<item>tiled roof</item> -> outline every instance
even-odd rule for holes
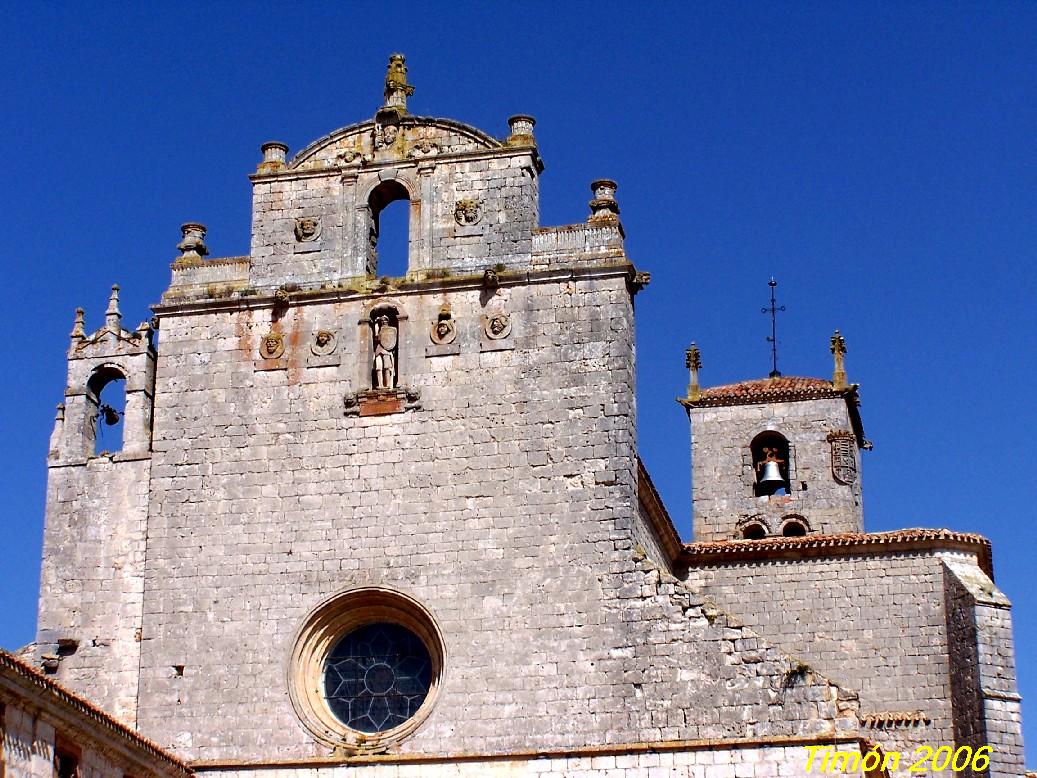
[[[687,409],[706,407],[716,407],[837,398],[843,398],[847,402],[851,423],[859,446],[870,449],[871,443],[866,440],[859,411],[858,384],[851,384],[841,389],[835,387],[830,380],[812,377],[778,376],[780,377],[757,379],[702,389],[697,398],[677,398],[678,402]]]
[[[756,540],[733,540],[685,544],[683,558],[686,563],[695,564],[755,561],[772,558],[789,559],[823,556],[838,556],[861,553],[878,553],[903,551],[966,550],[976,553],[980,567],[993,580],[991,549],[989,540],[978,534],[962,533],[944,529],[921,529],[915,528],[889,532],[871,533],[819,534],[796,537],[772,537]]]
[[[187,775],[192,773],[191,768],[178,758],[99,708],[82,697],[66,689],[60,684],[42,674],[33,667],[18,659],[5,650],[0,649],[0,673],[6,672],[27,682],[44,694],[50,694],[65,706],[92,720],[103,728],[131,742],[137,748],[171,765],[178,772]]]
[[[856,392],[856,385],[842,389],[836,389],[830,381],[824,379],[809,377],[780,376],[773,378],[765,378],[706,388],[701,391],[699,398],[685,401],[690,406],[719,406],[763,402],[788,401],[844,397]]]

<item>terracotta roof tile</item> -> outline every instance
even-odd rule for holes
[[[819,534],[796,537],[770,537],[757,540],[731,540],[685,544],[683,558],[686,563],[730,562],[774,558],[794,559],[811,556],[830,556],[869,552],[874,553],[919,550],[967,549],[976,553],[981,568],[993,579],[990,541],[978,534],[962,533],[944,529],[929,529],[913,528],[895,531],[874,533]]]
[[[0,649],[0,671],[5,670],[28,681],[44,694],[51,694],[64,704],[132,743],[138,748],[166,762],[184,775],[192,774],[191,768],[183,761],[84,698],[70,691],[60,684],[47,677],[30,665],[20,660],[5,650]]]
[[[698,399],[686,401],[691,405],[703,406],[750,403],[755,402],[770,402],[782,400],[798,400],[842,397],[847,395],[852,389],[836,389],[830,381],[821,378],[782,376],[781,377],[757,379],[707,388],[702,390]]]

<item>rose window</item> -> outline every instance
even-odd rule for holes
[[[428,649],[421,639],[405,627],[390,623],[366,624],[348,633],[334,647],[326,660],[324,676],[324,694],[328,705],[336,717],[349,728],[366,733],[378,733],[397,727],[413,717],[428,695],[433,680],[433,663]]]

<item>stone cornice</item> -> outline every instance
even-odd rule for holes
[[[256,760],[202,760],[193,762],[192,767],[198,771],[283,769],[386,764],[452,764],[466,762],[508,762],[544,759],[582,758],[688,751],[708,751],[792,747],[820,744],[829,745],[865,745],[859,735],[848,733],[840,735],[819,733],[815,735],[793,736],[769,736],[737,738],[662,741],[580,746],[570,748],[519,750],[503,753],[466,752],[435,754],[359,754],[352,756],[319,756]]]
[[[136,763],[145,765],[166,775],[191,775],[191,768],[185,763],[83,698],[71,692],[0,648],[0,688],[6,688],[13,698],[11,704],[16,705],[24,699],[26,706],[87,732],[103,732],[101,745],[119,743],[122,756]]]
[[[377,299],[390,295],[399,297],[433,293],[481,289],[484,285],[484,273],[476,273],[410,280],[398,279],[398,283],[380,287],[376,280],[364,280],[355,286],[341,286],[332,288],[302,289],[290,293],[290,306]],[[498,284],[503,287],[622,277],[632,280],[635,273],[634,266],[623,256],[611,261],[582,263],[578,266],[537,270],[506,270],[498,273]],[[151,310],[160,318],[170,316],[273,308],[281,305],[275,297],[276,289],[269,289],[260,294],[245,297],[197,299],[193,298],[180,302],[165,302],[151,306]]]
[[[641,459],[637,456],[638,476],[638,501],[651,522],[656,535],[659,539],[668,557],[667,562],[671,565],[680,558],[684,546],[673,522]]]
[[[438,154],[429,157],[413,158],[389,157],[360,164],[334,165],[299,169],[287,168],[275,171],[251,173],[248,177],[253,183],[339,176],[355,176],[365,172],[375,172],[386,169],[420,168],[438,164],[462,161],[478,161],[487,159],[511,158],[523,151],[528,152],[539,172],[543,167],[539,160],[536,147],[510,147]]]
[[[979,534],[961,533],[945,529],[919,529],[915,528],[881,533],[856,533],[794,537],[776,537],[757,540],[736,540],[685,544],[680,560],[690,567],[760,562],[774,560],[796,561],[813,558],[831,558],[858,555],[881,555],[905,553],[934,554],[943,551],[965,552],[974,554],[980,567],[989,578],[993,579],[991,547],[989,540]]]

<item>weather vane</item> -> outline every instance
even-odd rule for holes
[[[768,283],[770,290],[770,306],[760,309],[763,314],[769,313],[771,317],[771,334],[766,340],[771,343],[772,357],[772,370],[769,375],[770,378],[781,377],[777,364],[776,316],[778,312],[785,312],[785,305],[777,306],[776,304],[775,291],[777,284],[776,280],[772,277]]]

